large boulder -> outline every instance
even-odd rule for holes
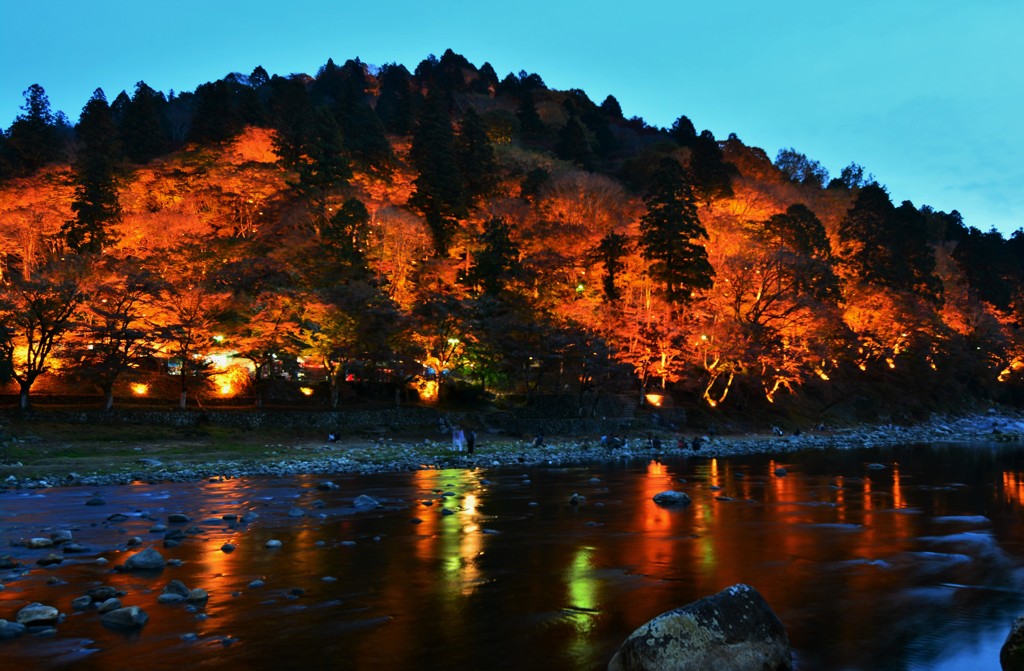
[[[1000,663],[1003,671],[1024,671],[1024,616],[1020,616],[1015,620],[1007,637],[1000,651]]]
[[[792,653],[788,637],[782,624],[759,593],[749,585],[737,584],[716,594],[658,616],[641,626],[628,637],[609,663],[608,671],[703,671],[707,669],[718,671],[788,671],[792,669]]]

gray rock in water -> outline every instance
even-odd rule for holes
[[[691,499],[686,493],[672,490],[667,490],[654,495],[652,500],[657,504],[663,506],[686,506],[691,503]]]
[[[226,543],[221,547],[221,551],[225,553],[229,553],[233,552],[236,548],[235,544],[230,543]]]
[[[182,513],[173,513],[168,516],[168,523],[186,523],[192,520],[190,517]]]
[[[360,509],[376,508],[381,504],[375,499],[366,495],[361,495],[353,501],[353,507]]]
[[[120,599],[112,597],[101,602],[98,606],[98,611],[102,614],[110,612],[122,608],[122,603]]]
[[[149,618],[145,611],[137,606],[130,606],[117,609],[103,614],[100,620],[104,625],[114,629],[131,630],[137,629],[145,625]]]
[[[677,671],[702,671],[709,669],[736,671],[788,671],[792,669],[792,653],[788,637],[782,624],[758,592],[750,585],[738,584],[686,606],[661,614],[634,631],[615,654],[608,666],[608,671],[650,671],[666,669]]]
[[[275,539],[270,540],[266,541],[265,547],[273,549],[282,547],[282,541]]]
[[[51,539],[39,537],[41,538],[33,538],[29,539],[24,542],[25,547],[31,549],[37,549],[53,547],[54,543]]]
[[[164,587],[162,594],[172,594],[177,595],[183,598],[187,597],[190,591],[188,587],[181,581],[177,579],[174,579]]]
[[[305,511],[298,507],[293,507],[289,510],[288,517],[301,517],[305,516]]]
[[[25,606],[18,611],[15,620],[18,624],[29,626],[50,626],[54,625],[59,621],[60,615],[59,611],[54,607],[35,602]]]
[[[209,597],[207,591],[201,588],[195,588],[190,590],[186,598],[186,601],[193,604],[200,603],[205,603]]]
[[[54,544],[69,543],[72,539],[72,534],[70,530],[59,530],[50,534],[50,538]]]
[[[787,475],[788,473],[787,469],[783,467],[775,468],[774,475],[778,477],[783,477]]]
[[[0,640],[7,640],[15,638],[25,633],[26,626],[22,624],[14,622],[10,622],[0,618]]]
[[[148,548],[130,557],[125,561],[124,566],[125,570],[131,571],[142,570],[161,570],[166,564],[165,558],[159,552],[152,548]]]
[[[116,597],[119,593],[114,587],[108,586],[100,586],[88,590],[86,594],[92,601],[101,602]]]
[[[165,604],[179,603],[185,601],[185,597],[179,594],[167,593],[161,593],[157,599],[158,603]]]
[[[93,601],[91,597],[83,595],[72,600],[72,605],[73,609],[77,610],[81,610],[89,607],[92,605]]]
[[[999,658],[1001,667],[1003,671],[1024,671],[1024,616],[1019,616],[1013,623],[1010,631],[1001,649]]]

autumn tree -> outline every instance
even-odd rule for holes
[[[84,311],[82,327],[76,335],[76,374],[98,386],[104,397],[104,408],[109,411],[114,405],[114,387],[118,380],[155,352],[152,323],[149,318],[153,314],[165,287],[165,283],[144,260],[133,258],[117,259],[108,257],[103,259],[96,269],[96,280]]]
[[[168,251],[160,272],[169,282],[162,300],[157,304],[158,312],[154,315],[155,335],[160,351],[178,365],[177,373],[180,377],[179,408],[186,409],[189,392],[197,381],[204,380],[210,372],[209,356],[216,343],[214,339],[224,315],[227,290],[214,281],[217,258],[211,245],[202,239],[191,238],[184,240],[176,247]]]
[[[714,271],[708,261],[706,248],[698,242],[708,236],[698,215],[691,186],[685,171],[675,160],[667,158],[662,160],[652,180],[644,200],[648,210],[641,219],[639,243],[643,257],[649,262],[648,274],[661,285],[663,294],[670,303],[679,304],[688,302],[696,291],[710,288],[713,284]]]
[[[83,287],[83,280],[86,269],[80,259],[70,257],[60,261],[54,260],[26,278],[12,276],[0,295],[0,360],[19,385],[19,407],[24,410],[30,408],[30,390],[37,379],[50,369],[51,359],[55,349],[76,324],[75,318],[87,296]]]
[[[394,305],[382,291],[366,282],[354,281],[316,292],[304,305],[298,334],[302,354],[319,362],[326,372],[326,380],[329,390],[331,407],[336,409],[339,405],[342,388],[348,374],[357,369],[360,375],[370,376],[391,358],[397,335],[402,327]]]

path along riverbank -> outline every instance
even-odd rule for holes
[[[28,489],[78,485],[95,486],[129,484],[133,482],[165,482],[248,477],[277,477],[306,474],[398,472],[423,469],[478,468],[509,466],[557,466],[599,461],[681,456],[712,457],[783,453],[811,449],[851,449],[913,443],[1012,442],[1024,440],[1024,414],[1001,409],[959,417],[935,416],[928,422],[913,426],[879,425],[824,429],[788,435],[773,429],[766,433],[718,435],[656,431],[607,438],[549,437],[536,444],[535,439],[515,439],[500,435],[483,434],[478,437],[475,453],[453,450],[451,440],[437,434],[423,438],[400,437],[346,438],[331,440],[256,444],[244,455],[221,460],[214,449],[207,460],[193,453],[186,458],[171,447],[139,445],[126,455],[88,464],[88,473],[68,470],[82,464],[68,463],[30,467],[9,459],[0,459],[0,489]]]

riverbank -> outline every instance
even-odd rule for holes
[[[784,453],[809,449],[843,449],[912,443],[1009,442],[1024,440],[1024,413],[1003,408],[958,417],[938,416],[917,426],[878,425],[819,429],[790,435],[776,429],[764,432],[722,435],[661,430],[635,432],[601,441],[601,437],[547,437],[538,446],[533,437],[521,438],[481,433],[474,454],[453,451],[451,442],[436,431],[427,436],[408,431],[391,434],[344,436],[332,441],[316,432],[239,431],[213,428],[202,430],[175,431],[159,427],[108,427],[98,432],[72,426],[17,427],[0,438],[0,489],[26,489],[79,485],[97,486],[150,482],[309,474],[396,472],[423,469],[494,467],[512,465],[566,465],[596,461],[678,456],[719,457],[763,453]]]

